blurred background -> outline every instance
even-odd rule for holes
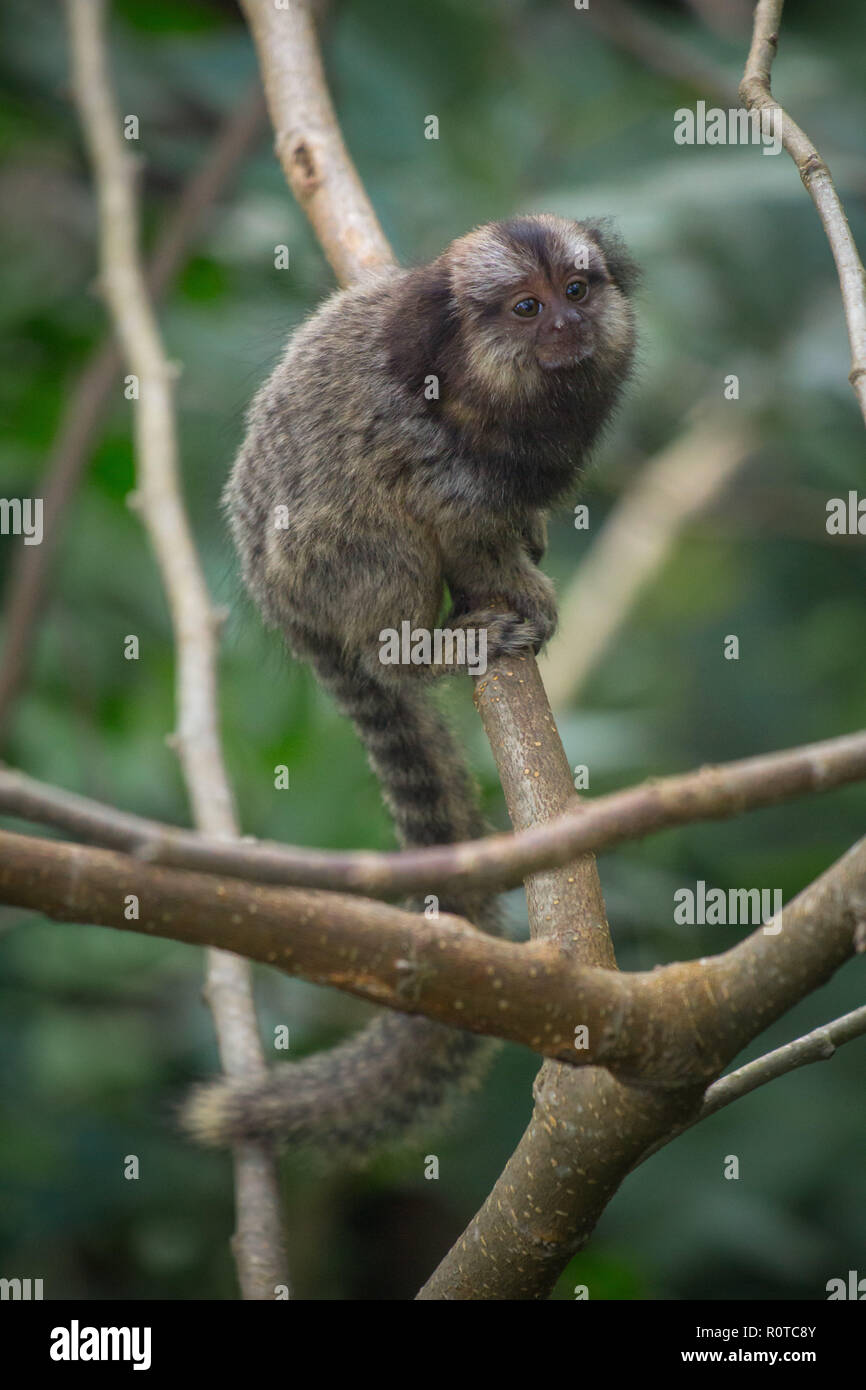
[[[612,217],[644,268],[639,379],[584,484],[588,531],[566,513],[552,525],[547,568],[565,595],[610,514],[653,474],[659,454],[684,439],[681,487],[701,478],[709,450],[695,444],[694,408],[703,407],[727,466],[612,625],[603,658],[577,678],[562,647],[550,657],[560,726],[570,762],[589,765],[592,796],[655,775],[854,731],[866,717],[864,538],[827,536],[825,502],[863,485],[864,428],[846,378],[850,363],[837,279],[820,223],[790,160],[751,148],[675,146],[673,111],[701,100],[728,108],[748,49],[750,7],[722,0],[598,6],[583,14],[568,0],[439,0],[398,10],[386,0],[333,4],[323,29],[327,68],[349,147],[399,257],[425,261],[472,224],[526,210]],[[211,1021],[200,999],[202,957],[191,948],[0,909],[0,1190],[0,1276],[44,1277],[46,1298],[234,1298],[228,1243],[233,1214],[228,1160],[181,1142],[173,1111],[191,1082],[217,1069]],[[218,503],[248,403],[291,330],[334,284],[327,264],[286,188],[263,122],[205,217],[160,312],[167,349],[183,366],[178,395],[185,492],[212,592],[230,608],[222,655],[222,719],[244,832],[316,847],[391,847],[393,834],[354,734],[243,600]],[[657,1155],[628,1180],[555,1294],[588,1283],[592,1299],[823,1299],[826,1280],[865,1268],[863,1042],[748,1096]],[[178,767],[164,736],[173,728],[173,658],[167,609],[141,525],[124,501],[134,485],[130,406],[113,377],[81,478],[61,506],[60,540],[18,691],[2,712],[0,757],[47,781],[167,822],[188,823]],[[68,91],[62,7],[7,0],[2,13],[2,332],[0,493],[38,497],[76,381],[104,340],[90,180]],[[365,1173],[333,1175],[290,1160],[283,1169],[295,1293],[319,1299],[410,1298],[486,1195],[529,1117],[536,1057],[506,1046],[488,1081],[433,1143],[442,1176],[425,1182],[417,1153],[388,1155]],[[600,859],[619,965],[630,970],[727,949],[744,929],[675,925],[673,892],[696,884],[798,891],[863,833],[866,794],[857,787],[726,822],[672,831]],[[110,51],[121,110],[138,116],[144,242],[149,249],[255,78],[254,51],[235,5],[214,0],[117,0]],[[866,244],[866,11],[859,0],[788,0],[773,88],[828,158],[861,248]],[[362,1003],[260,970],[258,988],[265,1037],[288,1024],[293,1058],[333,1042],[368,1016]],[[755,1056],[863,1002],[863,965],[858,960],[761,1038]],[[480,779],[491,824],[507,823],[491,757],[463,682],[445,697]],[[1,538],[0,575],[10,593],[18,539]],[[521,896],[509,895],[511,931],[527,932]],[[140,1156],[141,1179],[123,1180],[124,1155]],[[277,763],[291,767],[290,791],[273,789]],[[740,1181],[722,1178],[727,1154],[740,1157]],[[127,634],[140,637],[140,660],[122,658]],[[740,637],[739,661],[722,655],[727,635]],[[0,617],[0,663],[9,658],[8,624]],[[724,379],[739,377],[739,400],[724,400]],[[290,247],[290,269],[273,266],[278,244]],[[423,138],[428,115],[439,117],[439,140]],[[582,645],[584,628],[567,631],[566,649]],[[579,610],[591,625],[594,592]]]

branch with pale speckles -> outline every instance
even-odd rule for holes
[[[464,920],[445,913],[434,919],[364,898],[312,890],[277,888],[151,865],[113,851],[0,832],[0,902],[38,910],[57,920],[89,923],[231,951],[315,983],[332,986],[378,1004],[518,1043],[576,1069],[606,1067],[618,1080],[676,1092],[704,1088],[748,1042],[849,958],[857,949],[866,912],[866,840],[783,910],[783,931],[771,935],[760,929],[728,951],[701,961],[676,963],[649,972],[619,973],[595,940],[542,933],[526,944],[489,937]],[[559,889],[554,876],[535,885],[540,910]]]
[[[8,767],[0,767],[0,814],[50,826],[86,842],[124,850],[151,862],[290,886],[337,889],[383,898],[472,886],[501,889],[519,886],[527,875],[570,866],[578,855],[606,850],[676,826],[731,817],[806,795],[817,795],[866,779],[866,731],[658,779],[589,800],[577,800],[570,785],[549,820],[535,823],[528,816],[525,829],[460,844],[390,852],[321,850],[252,839],[231,841],[136,815],[50,785]],[[517,781],[545,785],[536,740],[526,735]],[[531,667],[510,662],[520,681],[509,690],[509,702],[524,698],[527,687],[521,675]],[[493,694],[506,688],[507,672],[483,688]]]

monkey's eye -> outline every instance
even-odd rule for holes
[[[513,313],[521,317],[528,318],[536,316],[540,311],[541,307],[541,303],[536,299],[532,297],[526,297],[513,306]]]
[[[578,301],[584,299],[588,292],[588,284],[585,280],[577,279],[568,284],[565,292],[567,297],[573,301]]]

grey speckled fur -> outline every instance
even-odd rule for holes
[[[443,670],[380,664],[380,632],[408,620],[414,628],[436,628],[446,582],[453,606],[444,626],[487,627],[489,659],[542,645],[557,620],[552,585],[535,565],[544,549],[546,509],[570,491],[630,372],[634,335],[630,295],[636,272],[620,242],[602,227],[542,216],[483,226],[454,242],[436,262],[415,270],[387,270],[331,297],[291,338],[284,357],[251,404],[246,437],[225,492],[225,505],[247,586],[269,624],[283,633],[297,657],[308,660],[363,739],[404,845],[447,843],[483,833],[472,784],[450,734],[429,698],[426,682]],[[430,1118],[447,1100],[450,1088],[477,1075],[491,1050],[486,1039],[392,1012],[330,1052],[278,1067],[258,1082],[218,1081],[197,1090],[186,1107],[185,1124],[204,1143],[262,1136],[319,1148],[332,1157],[361,1156]],[[464,913],[487,930],[498,931],[496,903],[459,895],[441,899],[441,908]]]

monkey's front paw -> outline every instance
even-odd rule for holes
[[[556,629],[558,614],[553,586],[545,576],[538,575],[539,582],[530,589],[507,595],[508,606],[512,609],[538,634],[536,651],[551,638]]]
[[[557,626],[557,612],[555,607],[549,608],[533,607],[525,609],[521,606],[519,612],[525,628],[537,634],[534,643],[534,650],[537,654],[540,649],[553,635]]]
[[[498,613],[491,610],[476,615],[476,626],[484,626],[487,632],[487,657],[489,661],[530,651],[536,654],[546,637],[543,627],[515,612]]]

